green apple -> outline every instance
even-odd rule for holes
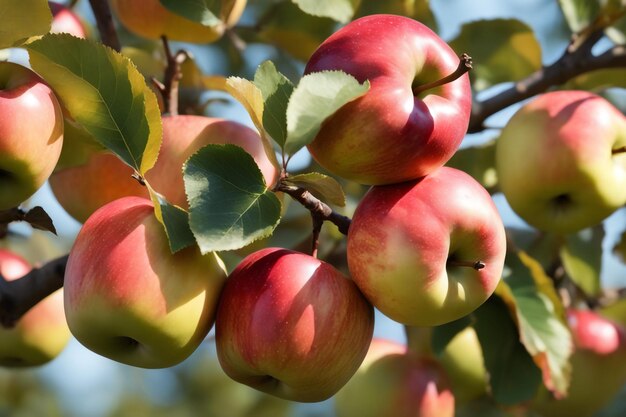
[[[266,248],[247,256],[231,273],[221,296],[216,321],[216,345],[219,362],[227,375],[239,382],[281,398],[301,402],[317,402],[331,397],[350,379],[363,360],[371,340],[374,324],[374,311],[353,283],[333,266],[309,255],[285,249]]]
[[[0,366],[7,367],[25,367],[42,365],[57,357],[65,347],[71,336],[65,319],[63,305],[63,290],[59,289],[39,302],[21,317],[14,327],[10,328],[0,327]],[[6,249],[0,249],[0,276],[9,281],[21,278],[29,272],[31,268],[27,261],[18,255]]]
[[[443,167],[424,178],[404,183],[372,187],[357,206],[347,237],[347,256],[349,269],[354,281],[372,304],[391,319],[410,326],[432,326],[455,320],[470,313],[478,307],[492,294],[501,278],[506,250],[505,230],[497,209],[487,191],[467,173],[451,168]]]
[[[626,120],[620,111],[603,98],[585,91],[556,91],[543,94],[523,106],[508,122],[496,144],[496,168],[500,187],[512,209],[529,224],[541,230],[567,234],[597,224],[626,203],[626,152],[614,153],[613,151],[626,146]]]
[[[111,0],[111,7],[123,25],[130,31],[142,37],[150,39],[158,39],[164,34],[168,39],[176,41],[198,43],[207,43],[216,41],[223,35],[224,31],[237,23],[246,6],[247,0],[222,1],[222,6],[227,6],[221,16],[222,24],[209,27],[183,17],[170,11],[162,5],[159,0]]]
[[[327,70],[341,70],[353,76],[360,82],[369,80],[371,87],[366,94],[345,105],[326,120],[308,148],[317,162],[334,174],[363,184],[380,185],[412,180],[426,175],[445,164],[456,151],[465,135],[468,125],[472,100],[469,78],[467,74],[445,85],[423,92],[416,91],[422,85],[439,80],[456,71],[460,61],[458,55],[434,32],[420,22],[406,17],[393,15],[370,15],[350,22],[325,40],[310,58],[305,69],[305,74]]]
[[[70,252],[65,275],[65,311],[70,330],[79,342],[96,353],[122,363],[145,368],[159,368],[172,366],[184,360],[197,348],[213,325],[219,296],[225,279],[225,275],[213,254],[202,255],[196,245],[171,254],[164,228],[156,218],[151,201],[140,197],[124,197],[99,208],[82,227]]]
[[[358,371],[351,379],[335,396],[336,417],[454,417],[455,399],[449,386],[445,372],[435,360],[420,357],[407,350],[405,346],[388,340],[373,338],[366,357]]]
[[[620,325],[592,311],[584,310],[569,310],[568,315],[568,321],[571,329],[574,342],[575,350],[571,357],[572,369],[572,377],[569,391],[566,397],[562,399],[554,399],[547,390],[542,389],[529,407],[533,410],[538,412],[544,417],[589,417],[604,407],[615,397],[626,382],[626,329]]]
[[[12,208],[26,200],[44,184],[52,172],[59,158],[63,142],[63,117],[60,105],[53,92],[42,79],[29,69],[18,64],[7,62],[0,62],[0,210]]]

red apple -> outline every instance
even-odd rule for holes
[[[68,33],[81,38],[87,38],[87,33],[84,24],[78,16],[73,11],[62,4],[54,2],[48,2],[50,8],[53,15],[51,31],[53,33]]]
[[[163,117],[163,140],[155,166],[146,174],[146,178],[153,188],[165,196],[169,202],[184,208],[188,207],[184,186],[182,171],[183,163],[194,153],[206,144],[221,144],[228,143],[238,145],[252,155],[264,176],[266,183],[270,186],[274,184],[278,176],[278,170],[268,159],[258,133],[245,125],[232,121],[222,119],[199,116],[181,116]],[[147,196],[147,190],[131,177],[133,171],[120,160],[111,155],[99,154],[93,156],[84,164],[59,170],[50,177],[50,184],[53,192],[66,211],[79,221],[84,222],[96,209],[117,198],[127,195]]]
[[[413,88],[442,78],[454,72],[459,64],[459,58],[450,47],[425,25],[406,17],[390,15],[371,15],[351,22],[324,41],[308,61],[304,74],[326,70],[341,70],[355,77],[359,82],[370,81],[372,87],[365,95],[347,104],[325,121],[320,131],[308,148],[315,159],[324,167],[336,175],[365,184],[383,184],[396,183],[424,176],[441,166],[455,153],[467,130],[471,106],[471,89],[467,74],[452,82],[415,96]]]
[[[34,306],[21,317],[14,327],[10,328],[0,327],[0,366],[9,367],[16,367],[37,366],[47,363],[59,355],[70,339],[70,333],[65,319],[63,307],[63,290],[57,290]],[[25,259],[5,249],[0,249],[0,276],[4,279],[11,281],[22,277],[30,271],[31,267]]]
[[[398,184],[372,187],[357,206],[348,234],[347,251],[349,269],[354,281],[372,304],[391,319],[407,325],[430,326],[452,321],[470,313],[483,303],[494,291],[501,277],[506,249],[505,230],[497,210],[488,192],[468,174],[452,168],[443,167],[422,179]]]
[[[571,357],[572,369],[572,379],[567,397],[562,399],[554,399],[547,390],[542,389],[531,405],[531,409],[538,412],[544,417],[590,417],[610,402],[617,394],[626,382],[626,329],[620,325],[592,311],[584,310],[568,310],[568,320],[574,342],[575,350]]]
[[[59,158],[63,142],[63,117],[60,105],[52,91],[39,76],[26,67],[11,62],[0,62],[0,210],[7,209],[18,205],[27,199],[43,185],[52,172]]]
[[[70,252],[65,275],[65,311],[70,330],[79,342],[93,351],[116,361],[139,367],[156,368],[172,366],[184,360],[197,348],[213,325],[218,299],[225,277],[213,254],[202,255],[197,247],[189,247],[172,255],[163,227],[155,217],[151,201],[140,197],[124,197],[102,207],[93,214],[82,227]]]
[[[358,371],[344,387],[335,395],[335,407],[338,417],[454,417],[455,399],[447,381],[445,372],[436,361],[426,358],[421,358],[406,349],[404,345],[387,340],[374,338],[366,357]]]
[[[300,402],[313,402],[327,399],[339,390],[355,372],[365,356],[372,336],[374,320],[373,309],[350,280],[331,265],[308,255],[284,249],[266,248],[247,256],[229,276],[220,300],[216,321],[216,343],[218,358],[223,369],[234,380],[279,397]]]

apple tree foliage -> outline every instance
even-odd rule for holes
[[[315,48],[340,25],[370,13],[393,13],[412,17],[437,30],[443,19],[436,19],[427,0],[400,1],[346,0],[250,0],[248,6],[253,24],[235,26],[233,33],[209,47],[220,52],[229,65],[227,75],[203,72],[201,58],[188,60],[182,65],[181,100],[190,112],[211,112],[211,102],[202,102],[203,93],[219,91],[221,99],[239,103],[246,110],[274,164],[289,175],[281,179],[283,186],[303,189],[348,218],[366,189],[320,171],[315,165],[291,171],[292,157],[310,143],[326,118],[347,103],[368,92],[369,86],[338,70],[301,76],[300,69]],[[508,228],[509,243],[504,277],[491,299],[469,316],[433,329],[433,350],[440,353],[456,334],[470,325],[476,330],[490,377],[489,404],[512,406],[530,401],[541,384],[558,396],[566,394],[571,376],[572,339],[566,324],[565,310],[573,301],[582,301],[592,308],[610,309],[616,298],[601,283],[603,259],[614,254],[625,260],[626,234],[623,230],[612,247],[607,246],[603,224],[565,237],[526,228]],[[146,75],[161,77],[151,71],[164,69],[159,43],[148,43],[120,30],[123,49],[119,52],[106,45],[106,33],[84,40],[65,34],[49,34],[51,16],[46,0],[0,0],[0,48],[20,47],[28,53],[30,65],[52,87],[70,116],[103,146],[113,152],[142,178],[156,161],[162,135],[159,104]],[[620,107],[626,80],[624,52],[599,63],[604,55],[577,55],[577,43],[604,41],[611,48],[626,43],[626,5],[620,0],[558,0],[563,22],[572,38],[562,56],[546,65],[540,40],[529,25],[515,18],[481,20],[464,24],[453,38],[447,40],[457,53],[466,52],[473,57],[474,67],[470,74],[475,101],[469,131],[473,133],[489,131],[488,117],[527,98],[550,89],[583,89],[600,93]],[[307,212],[266,183],[252,157],[233,145],[209,145],[197,152],[182,166],[189,210],[172,205],[147,182],[157,217],[165,227],[173,252],[197,244],[203,253],[218,252],[231,270],[241,258],[241,248],[272,245],[308,250],[311,229]],[[497,129],[484,143],[462,147],[447,164],[469,173],[494,195],[499,192],[494,160]],[[219,11],[233,1],[160,1],[167,9],[209,27],[219,20]],[[330,222],[322,232],[319,255],[345,270],[345,238]],[[264,61],[250,73],[242,44],[263,44],[275,49],[276,62]]]

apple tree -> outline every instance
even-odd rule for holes
[[[43,365],[57,357],[72,337],[94,353],[129,367],[183,369],[200,346],[210,345],[224,373],[212,384],[202,385],[196,375],[217,362],[179,371],[186,388],[180,403],[191,402],[212,415],[284,415],[293,404],[331,400],[334,416],[563,416],[622,415],[614,401],[626,383],[626,318],[623,287],[607,282],[607,274],[623,273],[626,256],[626,125],[624,91],[626,76],[626,2],[618,0],[562,0],[550,2],[554,30],[545,41],[526,23],[516,18],[495,18],[466,22],[455,35],[443,38],[445,20],[428,1],[312,0],[95,0],[60,3],[37,0],[0,0],[0,345],[0,365],[10,369]],[[35,206],[28,201],[43,186],[81,227],[67,242],[56,236],[57,220],[45,204]],[[225,386],[248,386],[271,396],[216,396],[201,400],[200,390],[220,392]],[[374,331],[381,316],[404,328],[404,341],[386,340]],[[59,248],[53,256],[36,249],[41,237]],[[559,46],[554,59],[541,56],[548,40]]]

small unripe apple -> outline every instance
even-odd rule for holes
[[[213,254],[202,255],[195,245],[172,254],[163,227],[155,217],[152,201],[138,197],[124,197],[101,207],[83,225],[70,252],[65,275],[65,311],[70,330],[77,340],[94,352],[122,363],[145,368],[159,368],[172,366],[184,360],[197,348],[213,325],[219,295],[226,277]]]
[[[370,15],[351,22],[326,39],[311,57],[305,69],[305,74],[327,70],[341,70],[353,76],[360,82],[369,81],[372,87],[365,95],[345,105],[325,121],[316,137],[308,147],[313,157],[324,167],[338,176],[365,184],[377,185],[395,183],[415,179],[428,174],[446,163],[456,151],[465,135],[468,125],[472,100],[469,79],[466,74],[451,82],[415,95],[413,90],[425,84],[439,80],[455,72],[460,62],[459,57],[437,34],[421,23],[407,17],[391,15]]]
[[[372,187],[357,206],[348,234],[347,253],[349,269],[354,281],[372,304],[391,319],[411,326],[432,326],[452,321],[468,314],[481,305],[494,291],[501,277],[506,249],[505,231],[502,221],[489,193],[467,173],[451,168],[443,167],[421,179],[398,184]]]
[[[0,210],[12,208],[26,200],[42,186],[51,174],[59,158],[63,142],[63,117],[60,105],[50,87],[30,69],[14,63],[0,61]]]
[[[405,345],[382,339],[374,338],[365,359],[357,372],[345,386],[335,395],[335,409],[338,417],[454,417],[455,399],[449,386],[445,372],[441,366],[433,359],[421,358],[406,349]]]
[[[150,39],[159,39],[163,34],[170,40],[176,41],[198,43],[207,43],[216,41],[223,35],[224,31],[237,23],[246,6],[247,0],[234,0],[231,10],[224,10],[220,17],[223,23],[216,26],[205,26],[170,11],[162,5],[159,0],[111,0],[111,7],[124,26],[129,30],[139,36]]]
[[[373,332],[374,312],[352,281],[331,265],[306,254],[278,248],[266,248],[247,256],[230,274],[220,300],[216,321],[216,345],[219,362],[227,375],[239,382],[281,398],[302,402],[313,402],[325,400],[334,394],[350,379],[365,357]]]
[[[23,315],[12,329],[0,326],[0,366],[7,367],[22,367],[43,365],[59,355],[70,339],[70,333],[65,318],[63,306],[63,290],[59,289],[42,300]],[[0,277],[9,281],[20,279],[30,271],[31,267],[25,259],[5,249],[0,249]]]
[[[626,152],[614,153],[618,149],[626,146],[626,119],[620,111],[602,97],[585,91],[556,91],[540,95],[522,107],[509,121],[496,143],[496,167],[500,187],[512,209],[529,224],[541,230],[559,233],[571,233],[597,224],[626,203]]]

